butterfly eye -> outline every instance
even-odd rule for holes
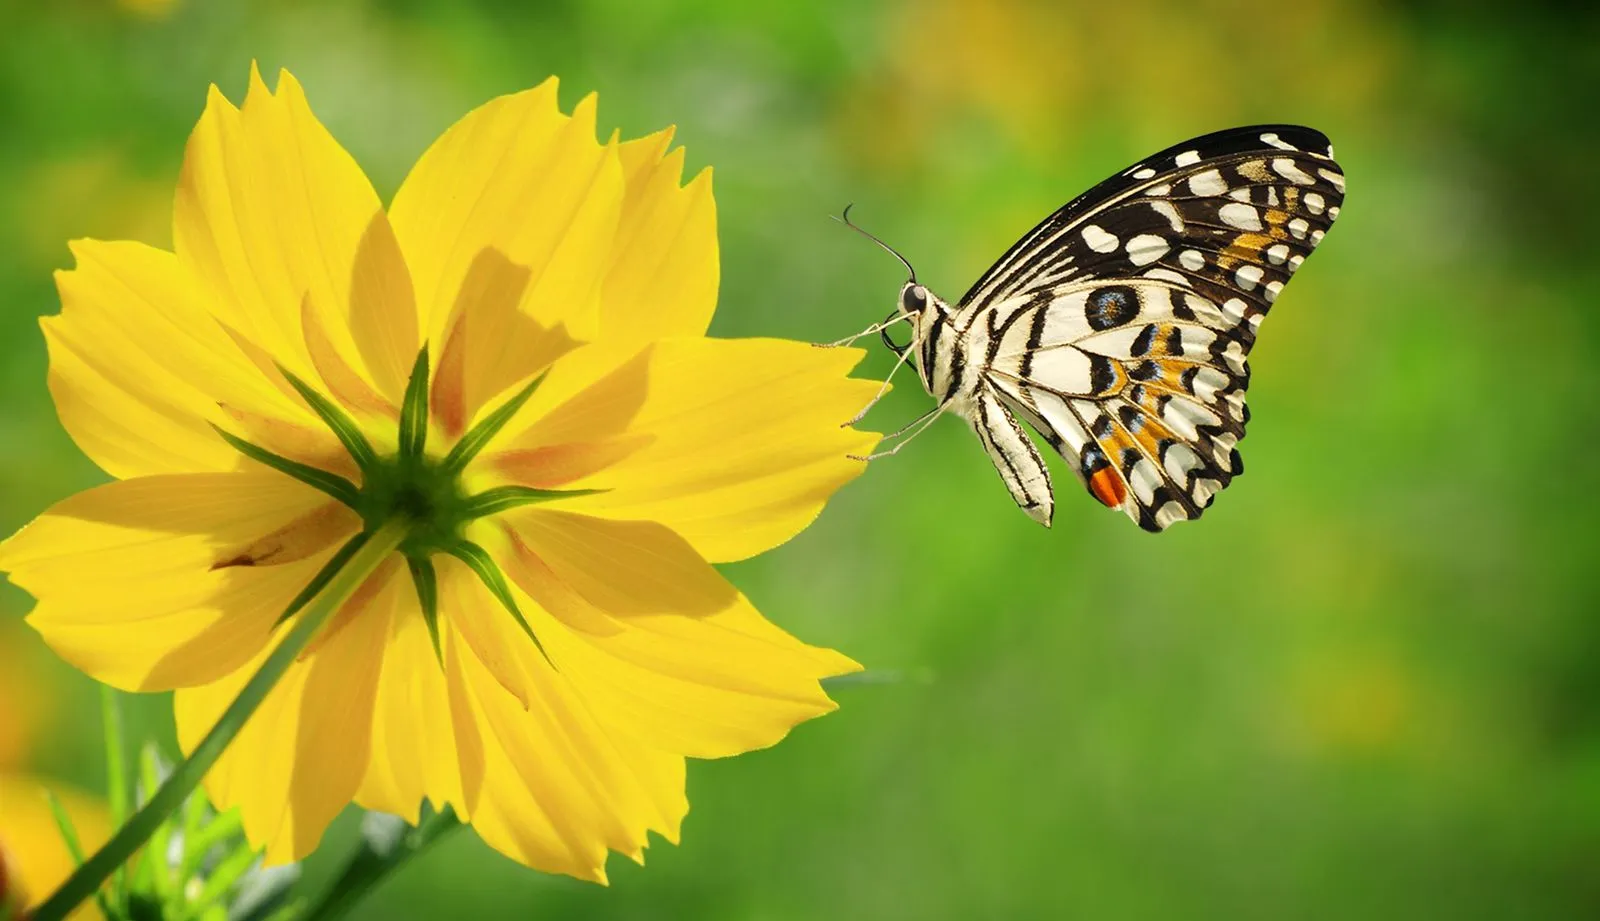
[[[919,285],[908,285],[902,293],[902,309],[907,313],[918,313],[927,307],[927,299],[924,289]]]

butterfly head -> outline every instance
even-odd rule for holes
[[[930,306],[936,298],[928,289],[912,279],[906,282],[900,291],[899,300],[899,309],[902,314],[914,318],[918,316]]]

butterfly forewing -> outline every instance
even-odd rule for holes
[[[1293,126],[1258,126],[1196,138],[1143,160],[1070,203],[1026,235],[970,290],[957,307],[956,326],[984,333],[984,376],[992,391],[1045,436],[1103,504],[1123,510],[1146,530],[1159,531],[1175,521],[1196,518],[1242,469],[1236,446],[1245,433],[1249,355],[1261,318],[1340,212],[1345,182],[1323,134]]]

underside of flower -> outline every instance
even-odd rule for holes
[[[387,207],[285,73],[274,94],[255,73],[242,107],[213,90],[187,149],[175,207],[173,252],[128,242],[74,242],[75,268],[57,275],[64,312],[44,321],[55,401],[67,432],[115,481],[64,500],[0,546],[0,570],[39,600],[28,621],[61,656],[109,685],[137,691],[173,690],[179,742],[192,752],[280,643],[364,564],[373,566],[255,711],[204,781],[214,803],[239,809],[244,829],[272,864],[302,858],[350,801],[417,821],[423,800],[449,807],[495,848],[529,865],[600,881],[609,850],[641,859],[651,831],[675,841],[686,809],[683,759],[723,757],[775,744],[796,724],[834,709],[819,680],[859,668],[847,656],[803,643],[771,623],[714,566],[764,553],[806,528],[835,490],[858,474],[877,436],[840,426],[877,388],[848,376],[862,353],[779,340],[708,338],[719,274],[709,170],[686,183],[670,129],[635,140],[596,142],[594,97],[563,114],[553,83],[490,102],[450,129],[424,154]]]
[[[396,521],[404,523],[406,536],[398,548],[410,571],[420,608],[441,667],[443,659],[438,623],[438,591],[433,556],[446,553],[467,565],[543,654],[544,648],[515,601],[503,572],[490,554],[467,537],[466,528],[470,522],[522,506],[561,498],[592,494],[601,490],[553,490],[514,485],[498,486],[469,495],[462,478],[469,465],[535,392],[543,376],[534,379],[464,433],[443,456],[428,454],[429,353],[425,346],[415,360],[400,413],[394,453],[379,453],[354,420],[333,401],[281,366],[279,371],[341,443],[360,475],[360,485],[334,472],[291,460],[218,428],[218,433],[241,453],[330,496],[360,516],[364,527],[338,550],[292,602],[280,620],[288,620],[314,598],[379,528]],[[232,565],[253,565],[254,560],[227,560]]]

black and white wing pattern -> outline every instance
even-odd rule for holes
[[[1137,163],[1066,205],[1029,232],[977,282],[956,307],[955,325],[979,336],[984,345],[983,380],[1002,402],[1037,428],[1077,472],[1094,498],[1127,514],[1147,531],[1160,531],[1176,521],[1196,518],[1243,468],[1236,446],[1245,434],[1249,357],[1262,317],[1340,213],[1345,183],[1326,136],[1305,127],[1267,125],[1228,130],[1184,142]]]

